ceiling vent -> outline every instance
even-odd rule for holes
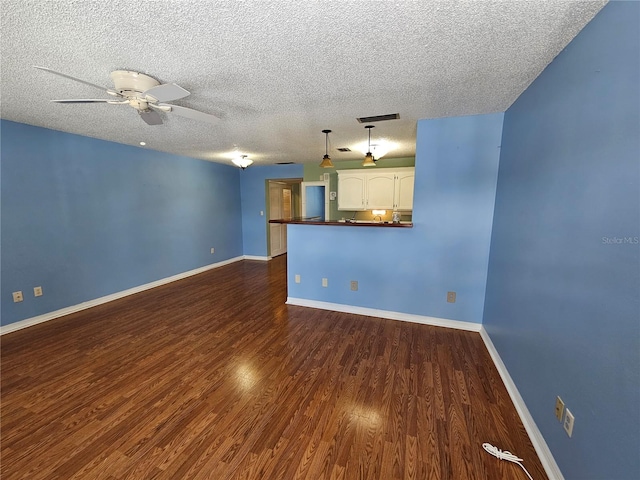
[[[350,148],[346,147],[340,147],[342,148],[337,148],[337,151],[344,152],[350,152],[351,150]]]
[[[294,164],[294,162],[278,162],[275,164],[280,165],[287,165]]]
[[[399,113],[394,113],[396,114],[390,114],[375,116],[357,118],[358,123],[371,123],[381,121],[391,120],[398,119],[400,118]]]

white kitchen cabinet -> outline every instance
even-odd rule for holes
[[[412,211],[413,199],[414,167],[405,167],[404,168],[370,169],[338,170],[338,210],[360,211],[365,210],[379,209]]]
[[[408,210],[412,210],[413,206],[415,172],[412,168],[410,172],[409,170],[403,171],[397,171],[394,184],[394,209],[402,211]]]
[[[365,191],[366,185],[364,176],[357,173],[350,173],[347,170],[346,173],[338,172],[338,210],[348,210],[352,211],[365,210]]]
[[[395,173],[379,171],[377,172],[365,172],[366,193],[365,200],[366,204],[365,207],[367,210],[372,209],[391,209],[394,203],[394,191]]]

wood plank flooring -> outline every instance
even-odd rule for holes
[[[286,255],[267,262],[243,261],[1,337],[1,479],[372,479],[527,479],[521,468],[488,455],[480,446],[484,441],[518,454],[535,480],[547,478],[479,334],[415,324],[286,305]]]

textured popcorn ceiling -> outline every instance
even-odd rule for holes
[[[387,157],[414,156],[417,119],[504,111],[604,5],[604,1],[529,0],[523,1],[305,1],[108,0],[2,0],[1,115],[5,119],[132,145],[145,141],[147,148],[226,163],[234,150],[249,155],[257,164],[283,162],[320,162],[326,145],[321,129],[332,128],[330,153],[335,162],[362,157],[361,152],[342,153],[334,149],[366,142],[366,131],[355,117],[400,113],[401,119],[377,123],[372,132],[372,144],[382,137],[397,144]],[[147,126],[131,107],[102,104],[67,105],[50,103],[51,98],[108,98],[97,89],[34,69],[33,65],[45,66],[101,85],[110,86],[109,72],[119,69],[135,70],[186,88],[192,95],[174,103],[220,116],[223,120],[214,126],[169,114],[161,126]]]

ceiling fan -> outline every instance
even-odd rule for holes
[[[186,107],[165,103],[183,98],[191,94],[190,92],[175,84],[163,84],[148,75],[132,71],[119,70],[111,72],[110,76],[115,88],[107,88],[45,67],[35,66],[35,68],[97,88],[116,98],[113,99],[74,99],[52,100],[57,103],[105,103],[119,105],[127,104],[136,110],[142,119],[149,125],[159,125],[163,123],[162,118],[159,112],[172,113],[195,120],[210,123],[217,123],[220,119],[216,116]]]

